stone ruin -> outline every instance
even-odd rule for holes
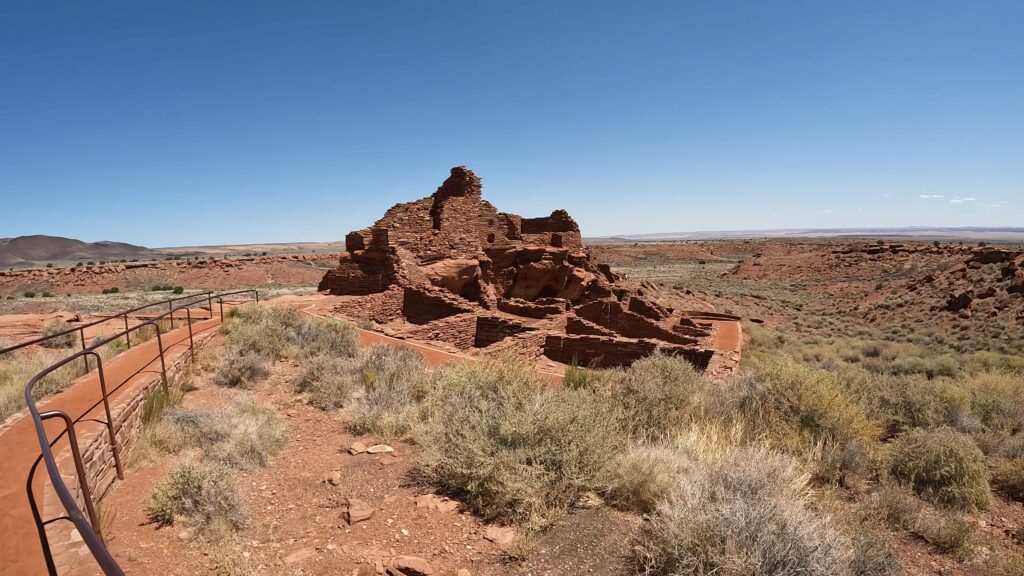
[[[371,227],[349,233],[338,267],[325,273],[318,290],[342,297],[333,311],[341,317],[374,321],[385,334],[424,341],[470,354],[506,350],[563,363],[600,367],[624,366],[661,348],[665,353],[683,356],[700,369],[706,369],[715,352],[708,347],[714,326],[659,302],[659,290],[652,285],[627,283],[607,265],[596,263],[582,243],[579,227],[565,210],[556,210],[546,217],[528,218],[501,212],[482,197],[481,180],[468,167],[452,167],[451,174],[433,194],[417,201],[395,205]]]

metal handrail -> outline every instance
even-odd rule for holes
[[[82,351],[87,348],[84,333],[85,329],[101,324],[120,317],[124,317],[125,329],[128,330],[128,315],[152,307],[167,304],[172,307],[174,302],[181,300],[199,297],[206,297],[210,302],[210,309],[212,317],[212,302],[213,292],[209,291],[196,294],[166,299],[146,304],[80,325],[72,327],[57,333],[40,337],[5,348],[0,348],[0,355],[15,351],[33,345],[42,343],[48,340],[77,332],[79,333]],[[90,369],[88,363],[88,357],[83,357],[87,373]],[[129,348],[131,347],[130,338],[127,342]]]
[[[107,427],[118,479],[123,479],[123,469],[120,457],[120,450],[114,429],[102,360],[96,349],[123,336],[127,339],[130,333],[148,325],[155,327],[161,366],[162,384],[166,389],[167,379],[161,328],[157,321],[182,309],[186,310],[189,332],[189,351],[195,357],[190,307],[198,302],[187,302],[178,306],[170,305],[168,311],[98,342],[47,367],[31,378],[24,390],[25,400],[32,418],[42,453],[30,470],[27,481],[27,493],[39,536],[48,571],[51,576],[57,575],[45,528],[51,522],[66,519],[73,523],[106,576],[123,576],[123,571],[105,547],[80,452],[74,427],[76,420],[59,410],[40,413],[32,393],[35,384],[48,374],[79,358],[87,358],[92,355],[96,361],[106,421],[98,421]],[[44,463],[52,485],[67,515],[43,521],[31,489],[40,460]],[[68,435],[78,480],[89,517],[85,517],[64,482],[51,449],[64,435]],[[172,299],[173,301],[206,297],[212,319],[215,296],[220,306],[220,318],[224,322],[224,297],[252,293],[258,304],[260,298],[255,288],[216,294],[210,292]],[[65,422],[65,428],[52,442],[48,438],[42,421],[59,417]],[[148,305],[113,315],[104,321],[124,315],[127,323],[127,314],[151,306]]]

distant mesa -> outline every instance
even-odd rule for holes
[[[136,258],[151,255],[154,251],[144,247],[118,242],[103,241],[90,243],[68,238],[43,235],[31,235],[0,240],[0,266],[13,266],[52,262],[78,260]]]
[[[512,349],[521,354],[595,366],[622,366],[651,353],[657,348],[684,357],[703,370],[711,363],[714,351],[707,347],[714,327],[659,302],[657,287],[627,283],[606,265],[597,263],[582,243],[579,226],[565,210],[554,210],[548,217],[528,218],[499,211],[482,197],[482,180],[467,167],[458,166],[432,195],[413,202],[394,205],[371,227],[349,233],[338,267],[327,272],[320,283],[320,291],[336,295],[362,296],[345,300],[335,308],[343,316],[373,320],[394,335],[440,341],[464,351]]]

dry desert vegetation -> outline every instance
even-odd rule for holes
[[[351,233],[335,267],[318,275],[320,295],[308,287],[263,303],[232,307],[218,333],[168,388],[147,398],[141,437],[130,450],[128,474],[100,502],[108,547],[130,574],[482,575],[495,574],[808,575],[1022,574],[1024,569],[1024,254],[1020,247],[914,241],[808,239],[586,244],[567,212],[531,219],[500,212],[481,198],[479,178],[460,166],[431,197],[394,207],[372,227]],[[32,371],[19,356],[0,360],[0,385],[15,386]],[[231,275],[230,265],[202,273]]]

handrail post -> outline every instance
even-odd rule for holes
[[[120,456],[120,447],[114,431],[113,421],[110,409],[101,357],[93,351],[96,356],[98,367],[99,380],[109,436],[118,479],[124,480],[124,471]]]
[[[161,331],[158,323],[153,323],[156,329],[158,343],[159,355],[161,366],[162,380],[163,392],[168,393],[168,383],[164,355],[164,349],[162,343]]]
[[[223,325],[224,321],[224,313],[223,300],[222,298],[218,298],[219,306],[220,304],[220,310],[221,322]]]
[[[191,360],[194,362],[195,360],[194,345],[193,334],[192,321],[191,317],[190,308],[186,307],[187,318],[189,337],[189,347]]]
[[[34,495],[34,491],[32,486],[36,470],[39,463],[43,461],[43,457],[41,454],[30,470],[26,485],[26,490],[30,506],[36,526],[47,569],[48,576],[58,576],[58,574],[50,547],[48,536],[46,532],[46,525],[43,521]]]
[[[170,328],[173,329],[174,327],[174,314],[173,303],[176,299],[172,299],[172,300],[168,302],[169,309],[170,323]]]
[[[255,296],[255,303],[258,304],[259,304],[259,297],[258,290],[255,290],[254,288],[253,292]]]
[[[84,325],[79,329],[81,345],[81,350],[85,352],[86,346],[84,334]],[[90,370],[88,358],[88,355],[83,355],[83,359],[85,366],[85,373],[87,374]]]
[[[128,350],[131,348],[130,334],[127,311],[124,315],[125,337]]]
[[[95,533],[103,541],[101,528],[84,467],[73,422],[67,414],[61,411],[52,411],[40,415],[41,420],[58,417],[64,420],[75,467],[89,519]]]

